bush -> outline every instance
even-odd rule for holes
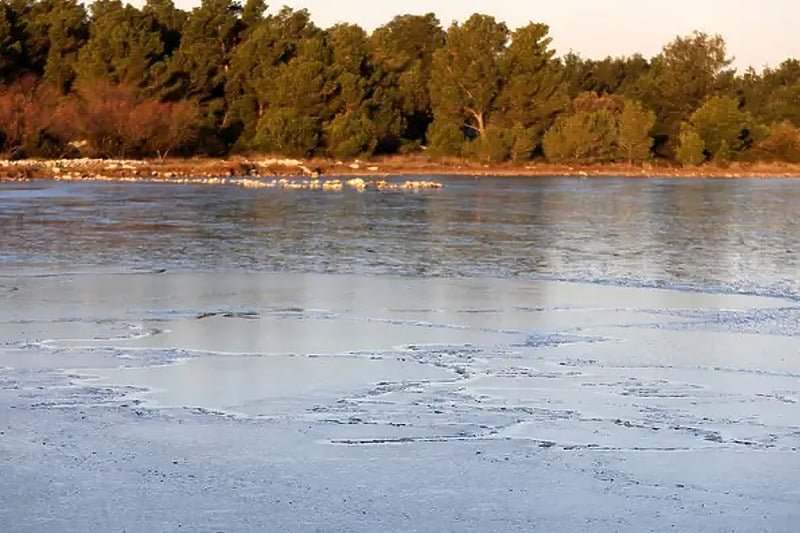
[[[58,107],[59,97],[53,89],[42,84],[35,77],[27,77],[0,91],[0,136],[2,140],[2,152],[11,158],[34,157],[38,156],[49,157],[60,155],[64,144],[56,132],[55,111]]]
[[[465,145],[465,150],[468,156],[485,163],[495,163],[502,162],[508,159],[510,155],[512,140],[508,131],[501,128],[489,125],[483,135]]]
[[[772,161],[784,161],[792,163],[800,163],[800,129],[788,122],[783,122],[774,125],[771,129],[768,137],[756,145],[753,151],[753,155],[757,159]]]
[[[605,110],[580,111],[570,116],[563,116],[557,120],[556,124],[545,134],[543,141],[543,149],[548,160],[557,163],[584,163],[588,164],[612,161],[618,157],[618,151],[616,146],[617,130],[616,118],[613,112]]]
[[[680,143],[676,155],[678,162],[685,166],[695,166],[705,162],[705,143],[698,133],[688,125],[684,125],[681,130],[680,135]]]
[[[465,139],[462,129],[456,123],[450,121],[435,119],[431,124],[427,132],[428,148],[430,154],[436,156],[461,156],[464,145]]]
[[[753,118],[747,113],[740,110],[738,102],[730,97],[713,97],[691,115],[690,122],[692,127],[702,140],[705,146],[706,154],[717,160],[730,160],[739,156],[758,140],[756,135],[759,129]]]
[[[196,138],[199,125],[196,107],[189,102],[164,103],[157,100],[137,97],[131,88],[106,82],[79,83],[77,92],[70,96],[61,107],[57,115],[57,127],[61,136],[71,141],[85,143],[87,155],[98,157],[136,157],[156,155],[162,157],[185,146]]]
[[[339,158],[349,158],[359,156],[371,156],[377,146],[377,138],[374,133],[375,127],[364,112],[339,114],[325,128],[327,150],[333,156]]]
[[[253,146],[257,149],[294,157],[306,157],[312,154],[320,144],[322,135],[320,121],[313,117],[304,116],[291,109],[273,109],[262,116],[258,123]]]

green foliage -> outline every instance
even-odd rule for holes
[[[6,83],[12,80],[22,72],[24,63],[24,40],[21,34],[22,29],[19,27],[18,14],[8,4],[4,3],[0,5],[0,79]]]
[[[153,83],[153,77],[163,71],[163,55],[165,48],[162,38],[161,28],[154,17],[129,5],[123,6],[120,0],[96,0],[92,5],[92,19],[90,25],[90,38],[79,52],[77,68],[78,78],[82,80],[94,80],[103,79],[119,84],[141,88],[145,88]]]
[[[229,107],[225,124],[236,124],[240,132],[237,146],[244,149],[258,149],[264,145],[263,134],[259,142],[255,141],[258,124],[265,120],[265,116],[277,108],[295,108],[301,114],[317,113],[317,121],[322,119],[320,105],[323,97],[326,57],[322,32],[314,26],[307,11],[284,8],[278,14],[269,16],[252,27],[233,53],[225,87],[225,99]],[[302,79],[304,68],[307,79]]]
[[[370,104],[373,109],[373,121],[376,126],[380,151],[390,151],[397,149],[399,145],[421,143],[425,138],[425,133],[433,118],[431,103],[430,84],[434,52],[444,46],[445,35],[436,16],[430,13],[426,15],[404,15],[396,17],[389,23],[375,30],[368,40],[369,61],[371,68],[371,95]]]
[[[655,121],[654,113],[644,109],[641,103],[618,97],[600,96],[595,93],[582,93],[572,102],[570,114],[561,116],[553,127],[544,136],[544,152],[549,161],[561,163],[583,163],[587,164],[625,160],[630,163],[641,162],[649,158],[652,141],[650,133]]]
[[[63,92],[67,92],[75,78],[79,51],[88,38],[88,31],[87,14],[83,6],[75,0],[55,0],[50,11],[46,14],[42,26],[47,30],[47,53],[44,68],[44,79],[49,82]]]
[[[490,124],[483,135],[468,143],[465,148],[466,154],[485,163],[495,163],[504,161],[509,158],[514,141],[510,131]]]
[[[428,151],[431,155],[438,156],[460,156],[464,147],[465,139],[463,131],[459,123],[451,120],[437,118],[432,123],[428,130]]]
[[[255,147],[266,152],[270,152],[290,156],[304,157],[312,154],[319,144],[321,139],[321,129],[319,121],[311,117],[299,115],[290,109],[278,108],[263,116],[259,121],[254,142]]]
[[[650,158],[653,140],[650,134],[654,126],[656,119],[655,113],[645,109],[640,102],[627,101],[619,117],[617,143],[622,153],[627,159],[629,163],[642,162]]]
[[[358,156],[370,156],[377,144],[374,125],[364,112],[358,111],[339,115],[329,122],[325,129],[326,146],[330,154],[338,158],[346,158]]]
[[[726,161],[736,158],[755,142],[754,133],[758,131],[755,122],[749,114],[740,110],[737,100],[727,97],[713,97],[691,115],[689,123],[703,141],[707,155],[719,160]]]
[[[687,37],[680,37],[665,46],[661,54],[654,59],[647,75],[642,77],[637,86],[631,89],[631,95],[640,100],[657,115],[656,133],[660,141],[661,155],[669,155],[674,147],[680,128],[680,124],[709,98],[725,91],[730,83],[732,73],[727,70],[731,62],[727,55],[726,45],[722,37],[697,32]]]
[[[232,150],[281,152],[294,155],[327,155],[343,158],[426,150],[430,155],[470,157],[486,162],[525,161],[542,157],[565,163],[642,162],[654,156],[690,164],[706,161],[797,159],[795,128],[800,128],[800,60],[788,59],[777,67],[734,73],[722,37],[700,33],[674,39],[652,60],[638,55],[589,60],[571,53],[559,58],[555,55],[547,25],[534,22],[513,31],[490,16],[477,14],[444,30],[434,14],[398,16],[369,34],[356,25],[340,24],[327,29],[316,28],[306,10],[287,8],[268,13],[265,0],[204,0],[189,13],[175,7],[174,0],[146,0],[141,9],[118,0],[98,0],[85,4],[76,0],[3,0],[0,4],[0,81],[5,129],[0,136],[9,155],[58,152],[93,128],[53,128],[46,118],[61,109],[80,110],[105,121],[113,108],[113,96],[121,98],[119,106],[145,113],[164,113],[160,131],[144,127],[160,123],[153,115],[137,124],[131,117],[117,122],[138,130],[113,135],[117,140],[93,150],[96,154],[189,152],[222,155]],[[32,100],[19,91],[23,79],[40,95]],[[190,124],[185,134],[165,123]],[[89,98],[86,87],[99,88],[97,98]],[[141,137],[146,129],[154,143]]]
[[[193,100],[200,106],[202,120],[206,126],[205,131],[216,137],[205,143],[210,147],[231,145],[233,140],[225,137],[226,125],[225,118],[229,105],[225,98],[225,89],[232,56],[244,27],[240,19],[241,6],[238,2],[230,0],[202,0],[201,5],[192,11],[184,24],[179,46],[169,60],[164,73],[157,85],[156,93],[168,101]]]
[[[800,62],[796,59],[785,60],[777,69],[766,68],[761,75],[752,70],[747,71],[737,82],[737,93],[744,106],[744,110],[750,113],[760,122],[768,124],[787,121],[800,128]]]
[[[502,82],[501,61],[509,35],[506,25],[498,22],[492,17],[483,15],[473,15],[462,25],[454,23],[448,31],[446,45],[434,53],[431,86],[431,95],[434,118],[447,121],[460,120],[473,138],[486,134],[489,115],[500,92]]]
[[[553,60],[554,52],[550,47],[549,28],[545,25],[532,23],[515,31],[512,35],[511,42],[502,58],[501,64],[503,84],[497,100],[497,111],[494,120],[507,128],[524,130],[524,134],[519,132],[512,136],[516,139],[512,144],[518,144],[514,159],[520,160],[526,152],[529,159],[540,146],[543,135],[553,124],[558,114],[565,110],[569,103],[567,87],[562,81],[557,65]]]
[[[676,156],[677,161],[685,166],[694,166],[699,165],[705,161],[705,154],[706,146],[701,136],[690,126],[684,124],[681,129]]]
[[[525,128],[520,125],[516,125],[508,131],[507,135],[510,143],[509,152],[510,159],[516,162],[528,161],[533,157],[536,150],[540,149],[542,136],[539,128]]]
[[[628,57],[613,58],[609,57],[599,61],[583,59],[575,53],[570,53],[561,58],[561,67],[563,79],[572,98],[583,92],[595,92],[601,94],[619,94],[631,97],[639,97],[638,91],[642,80],[650,71],[650,62],[639,54]]]
[[[588,164],[613,161],[617,156],[615,144],[617,134],[615,113],[606,110],[580,111],[572,115],[560,117],[554,126],[545,135],[543,141],[544,152],[548,160],[558,163],[583,163]]]

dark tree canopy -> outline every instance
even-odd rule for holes
[[[653,59],[637,55],[589,59],[570,53],[558,58],[547,24],[534,21],[515,29],[490,16],[477,14],[444,30],[435,15],[400,15],[369,33],[352,23],[319,29],[305,9],[269,9],[265,0],[204,0],[189,13],[176,7],[173,0],[147,0],[138,8],[119,0],[0,0],[0,150],[8,157],[56,155],[181,154],[219,155],[232,152],[269,152],[293,156],[368,157],[374,154],[413,153],[474,158],[486,162],[544,160],[568,163],[626,162],[633,165],[655,160],[688,164],[737,160],[800,161],[800,60],[793,57],[774,67],[736,73],[722,37],[698,32],[672,40]]]

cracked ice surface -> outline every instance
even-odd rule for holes
[[[384,276],[223,272],[137,272],[98,269],[81,272],[4,276],[0,313],[0,524],[5,531],[532,531],[793,531],[800,515],[800,308],[795,300],[776,297],[520,279],[422,279]]]

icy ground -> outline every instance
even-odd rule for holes
[[[313,274],[130,272],[90,271],[79,273],[8,273],[0,277],[0,532],[298,531],[797,532],[800,514],[800,306],[791,299],[547,281],[475,279],[437,279]]]

